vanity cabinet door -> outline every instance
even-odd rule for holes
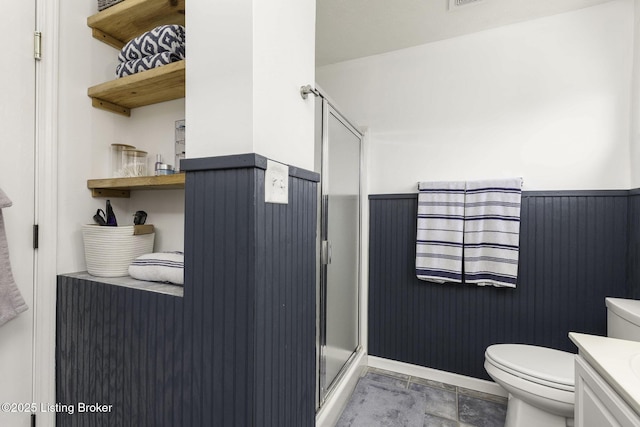
[[[579,409],[579,413],[575,414],[578,421],[577,425],[585,427],[598,427],[621,426],[592,389],[581,378],[580,380],[579,391],[576,397],[577,401],[580,401]]]
[[[575,419],[575,427],[635,427],[640,426],[640,418],[627,404],[582,357],[578,356],[576,360]]]

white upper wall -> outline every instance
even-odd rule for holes
[[[238,0],[233,2],[193,2],[187,6],[187,25],[189,36],[187,78],[187,158],[206,157],[255,152],[277,161],[313,170],[314,140],[314,102],[310,99],[303,101],[298,93],[301,86],[315,82],[315,0],[283,0],[267,2],[260,0]]]
[[[316,80],[331,96],[352,121],[369,129],[368,185],[370,193],[415,192],[417,181],[438,180],[463,180],[523,176],[526,190],[609,189],[630,188],[631,170],[629,158],[630,98],[633,51],[634,0],[616,0],[601,5],[380,55],[321,67],[317,70]]]
[[[196,157],[253,152],[252,145],[253,116],[252,105],[253,84],[252,29],[252,8],[253,0],[240,0],[221,2],[191,2],[186,9],[186,19],[188,36],[188,66],[186,70],[186,98],[190,101],[186,108],[186,125],[187,157],[191,158]]]

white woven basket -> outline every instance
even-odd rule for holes
[[[128,268],[132,261],[141,255],[153,252],[155,233],[134,235],[134,226],[120,226],[116,227],[93,225],[83,225],[82,230],[87,270],[90,275],[101,277],[119,277],[128,275]]]

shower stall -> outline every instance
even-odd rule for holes
[[[317,245],[318,261],[317,294],[317,344],[318,390],[317,406],[321,405],[360,348],[360,246],[361,224],[361,157],[362,134],[319,92],[316,101],[316,171],[321,172],[321,188],[319,192],[318,239]]]

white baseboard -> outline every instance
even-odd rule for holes
[[[378,357],[374,356],[368,356],[368,366],[375,368],[387,370],[403,374],[427,379],[457,386],[481,392],[504,397],[508,397],[507,392],[500,386],[494,382],[475,378],[439,370]]]
[[[330,392],[323,404],[316,414],[316,427],[334,427],[347,404],[352,393],[355,388],[363,370],[367,363],[367,357],[366,352],[362,351],[356,355],[351,365]]]

